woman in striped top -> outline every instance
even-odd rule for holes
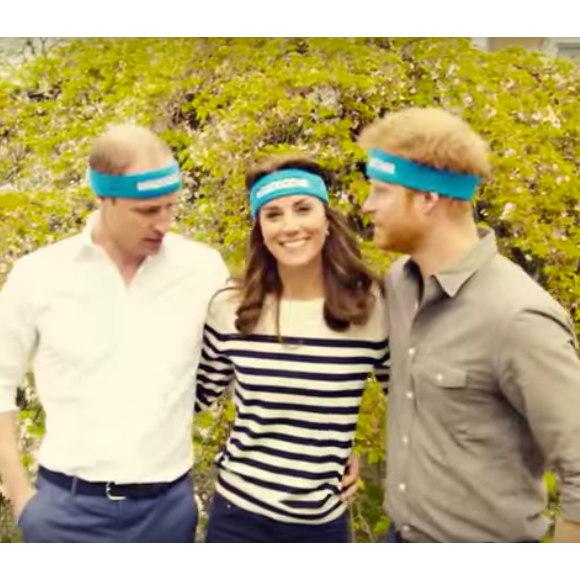
[[[385,386],[388,379],[388,342],[386,317],[381,282],[365,265],[358,248],[341,215],[329,207],[324,174],[316,163],[300,157],[277,157],[252,170],[246,178],[254,224],[251,232],[246,273],[241,281],[215,295],[209,309],[197,382],[197,410],[208,409],[231,384],[234,388],[236,414],[232,431],[222,452],[217,456],[218,478],[208,524],[206,542],[350,542],[347,506],[341,499],[341,484],[351,452],[361,400],[369,374],[374,373]]]

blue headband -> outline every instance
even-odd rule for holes
[[[441,170],[407,160],[399,157],[393,156],[376,149],[370,149],[367,167],[367,177],[388,183],[398,184],[416,190],[433,192],[444,196],[462,200],[472,200],[480,179],[477,176],[457,173],[446,170]]]
[[[113,176],[104,174],[89,168],[89,176],[91,189],[99,196],[106,197],[137,199],[151,199],[172,193],[182,188],[182,179],[178,163],[174,160],[170,165],[162,169],[138,174]]]
[[[324,181],[320,176],[303,170],[289,169],[285,169],[270,174],[262,178],[255,183],[251,189],[250,194],[250,201],[252,217],[256,216],[260,208],[265,204],[275,199],[291,195],[307,195],[315,197],[326,203],[329,201],[328,194]]]

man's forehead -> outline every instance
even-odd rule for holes
[[[373,186],[376,190],[383,191],[393,191],[393,192],[402,190],[406,189],[404,187],[397,184],[390,183],[378,180],[372,179],[370,181]]]
[[[175,192],[166,195],[154,198],[148,199],[128,199],[124,200],[131,206],[138,209],[148,209],[167,206],[167,205],[171,205],[176,203],[179,193],[180,192]]]

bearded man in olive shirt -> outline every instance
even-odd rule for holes
[[[476,227],[471,203],[480,180],[491,175],[487,145],[462,119],[438,109],[410,109],[388,115],[364,130],[359,143],[368,155],[367,173],[372,188],[363,208],[375,225],[375,242],[381,249],[406,254],[392,265],[386,280],[391,346],[391,378],[388,423],[386,509],[392,523],[387,542],[539,542],[547,531],[545,470],[555,469],[561,481],[561,519],[557,522],[555,542],[580,542],[580,365],[574,328],[565,310],[518,266],[499,254],[493,231]]]

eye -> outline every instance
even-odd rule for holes
[[[312,207],[313,206],[307,205],[301,205],[296,208],[297,213],[304,214],[308,213],[311,211]]]

